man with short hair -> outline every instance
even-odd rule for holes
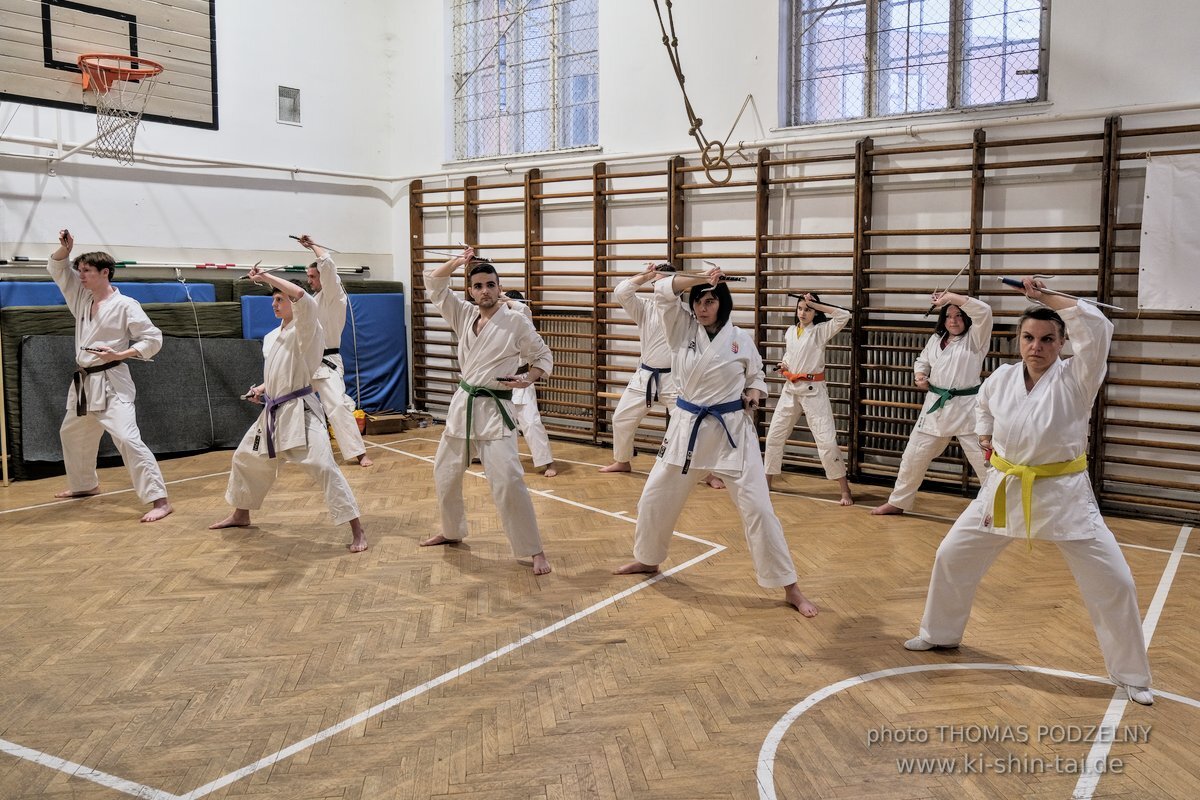
[[[140,500],[154,507],[140,518],[144,522],[156,522],[173,512],[162,475],[154,455],[142,441],[137,424],[134,403],[136,390],[125,360],[133,359],[150,360],[162,347],[162,332],[151,323],[138,302],[125,296],[110,284],[116,267],[113,257],[105,252],[85,253],[67,265],[74,242],[68,230],[59,231],[59,246],[51,255],[46,269],[58,285],[75,320],[76,371],[67,397],[67,413],[59,430],[69,489],[54,495],[60,498],[86,497],[100,493],[95,461],[102,434],[108,431],[128,470]]]
[[[458,543],[468,535],[462,489],[463,475],[470,463],[472,445],[480,455],[508,541],[516,558],[532,558],[534,575],[548,574],[552,569],[544,553],[533,505],[523,478],[523,469],[517,452],[512,391],[531,386],[552,371],[552,353],[527,317],[504,302],[499,276],[491,263],[475,260],[473,248],[467,247],[461,255],[423,273],[429,298],[455,333],[461,376],[447,412],[446,425],[434,460],[434,474],[441,514],[442,533],[420,542],[423,547]],[[474,305],[450,291],[450,277],[457,268],[469,264],[467,288]],[[521,364],[529,364],[528,373],[514,375]]]
[[[235,510],[226,518],[209,526],[214,529],[250,526],[250,511],[260,508],[284,461],[296,463],[311,475],[322,487],[333,522],[337,525],[349,523],[353,537],[348,549],[355,554],[368,548],[356,500],[344,475],[334,460],[323,411],[312,390],[312,377],[320,361],[324,342],[318,320],[317,302],[297,285],[255,267],[246,276],[254,282],[272,286],[272,308],[282,323],[276,336],[266,349],[263,383],[251,389],[247,398],[266,406],[255,424],[249,428],[234,454],[225,499]]]
[[[320,363],[313,376],[312,383],[331,426],[343,460],[356,460],[361,467],[373,466],[354,415],[354,402],[348,397],[344,380],[344,363],[339,351],[349,303],[348,296],[337,272],[336,266],[326,250],[305,234],[299,238],[300,244],[311,250],[316,260],[306,268],[307,279],[318,306],[318,317],[323,333],[323,350]]]

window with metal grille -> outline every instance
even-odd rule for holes
[[[454,159],[469,159],[593,146],[598,144],[598,0],[454,0],[452,9],[453,63]]]
[[[860,118],[893,116],[950,109],[1045,100],[1049,0],[783,0],[787,12],[788,70],[786,79],[789,97],[786,124],[795,125]]]

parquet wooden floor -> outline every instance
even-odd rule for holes
[[[0,492],[0,798],[344,798],[348,800],[650,798],[1200,798],[1200,633],[1200,537],[1176,526],[1110,518],[1137,581],[1160,695],[1153,708],[1115,702],[1088,618],[1068,570],[1053,546],[1010,546],[985,578],[963,646],[956,652],[910,653],[900,645],[916,632],[935,548],[965,500],[922,494],[919,517],[870,517],[886,490],[856,486],[859,505],[843,510],[829,481],[788,472],[774,497],[806,592],[823,610],[806,621],[755,582],[737,514],[724,493],[697,486],[677,528],[665,579],[613,576],[609,569],[630,558],[634,515],[645,474],[600,476],[610,452],[555,441],[560,477],[527,476],[554,573],[540,578],[511,558],[483,478],[467,476],[465,488],[472,535],[461,547],[421,549],[416,543],[438,527],[430,464],[440,427],[373,440],[373,469],[344,468],[361,505],[372,548],[358,557],[347,554],[348,530],[331,526],[321,498],[300,471],[288,468],[249,530],[207,531],[223,514],[229,452],[162,462],[177,513],[155,526],[136,523],[142,509],[129,491],[76,501],[50,502],[62,480],[19,483]],[[1108,713],[1118,739],[1102,754],[1086,738]],[[1080,781],[1077,764],[1091,753],[1110,769],[1091,785]],[[128,474],[120,467],[100,473],[105,491],[128,489]]]

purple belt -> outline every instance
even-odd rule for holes
[[[276,457],[274,438],[274,422],[276,409],[285,403],[315,393],[311,385],[279,397],[273,398],[265,394],[262,395],[267,415],[267,442],[268,454],[271,459]]]

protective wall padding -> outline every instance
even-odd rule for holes
[[[238,397],[261,380],[263,363],[259,343],[242,339],[186,339],[167,337],[161,350],[150,363],[129,362],[129,366],[136,388],[137,421],[144,441],[154,453],[176,453],[235,447],[262,409]],[[62,455],[58,431],[65,414],[68,388],[75,365],[73,336],[25,336],[19,353],[22,418],[20,440],[23,461],[61,461]],[[100,456],[111,456],[118,453],[106,433],[100,444]]]
[[[189,284],[187,288],[178,283],[132,283],[118,282],[113,284],[123,294],[142,303],[163,303],[188,302],[188,291],[193,302],[215,302],[215,290],[211,284]],[[21,282],[5,281],[0,283],[0,307],[65,305],[65,300],[57,285],[52,282]]]
[[[216,302],[231,302],[233,298],[232,287],[233,281],[229,279],[195,279],[189,278],[185,275],[189,289],[196,285],[209,285],[213,287]],[[164,278],[139,277],[132,275],[123,274],[118,267],[118,273],[121,283],[162,283],[171,281]],[[0,275],[0,283],[7,281],[18,282],[52,282],[47,274],[40,276],[16,276]],[[195,296],[196,302],[200,302],[199,296]]]
[[[22,460],[20,437],[22,418],[20,399],[19,349],[23,337],[34,335],[74,335],[74,320],[64,305],[45,307],[16,307],[0,309],[0,336],[3,340],[3,360],[7,438],[10,455],[10,474],[16,479],[25,479],[50,473],[32,467]],[[242,339],[240,304],[234,303],[148,304],[143,307],[147,314],[166,336],[193,338],[197,337],[197,319],[200,333],[205,339],[220,338]],[[237,394],[245,392],[244,386]]]
[[[349,294],[354,325],[348,311],[347,322],[342,335],[340,349],[346,371],[345,380],[349,396],[358,399],[358,407],[370,412],[407,409],[408,399],[407,340],[405,321],[405,295],[398,294]],[[242,297],[242,326],[246,338],[260,340],[279,323],[272,312],[270,297]]]

